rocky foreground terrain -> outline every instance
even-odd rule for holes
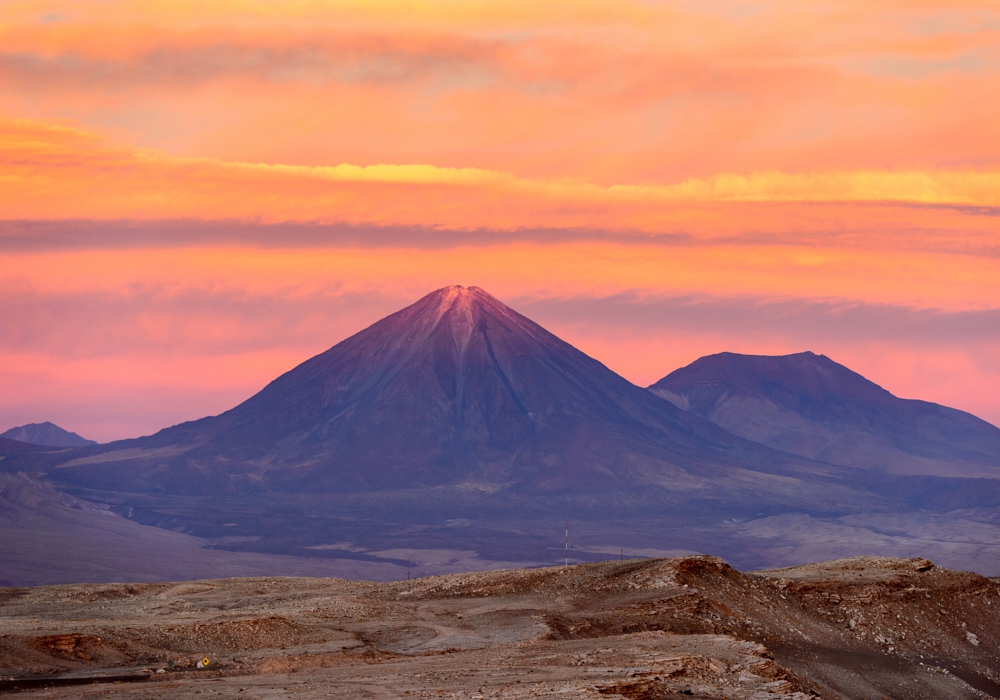
[[[150,584],[71,585],[0,589],[0,691],[29,697],[192,698],[197,695],[248,698],[626,698],[634,700],[669,698],[761,699],[770,698],[1000,698],[1000,583],[979,575],[942,569],[925,560],[863,557],[779,570],[740,573],[712,556],[601,562],[565,567],[451,575],[385,583],[303,578],[260,578]]]

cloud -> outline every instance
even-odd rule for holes
[[[723,297],[704,295],[667,296],[623,293],[608,296],[540,299],[530,297],[513,301],[514,305],[532,318],[549,319],[561,325],[587,325],[595,333],[624,331],[633,336],[662,334],[665,329],[681,334],[719,334],[769,340],[780,338],[804,348],[826,344],[888,342],[899,344],[918,344],[922,347],[963,347],[969,344],[1000,343],[1000,308],[961,310],[932,309],[844,300],[755,298],[751,296]]]
[[[349,34],[274,46],[213,40],[206,44],[191,46],[160,45],[123,57],[95,56],[72,50],[55,54],[36,52],[0,52],[0,81],[13,88],[52,92],[100,91],[118,93],[125,91],[179,90],[188,91],[203,85],[234,81],[267,84],[300,84],[320,88],[332,83],[385,85],[396,88],[404,84],[435,82],[452,89],[486,86],[497,81],[497,42],[477,41],[456,36],[447,41],[416,38]]]
[[[427,251],[526,244],[544,246],[593,243],[660,248],[804,247],[861,250],[905,250],[1000,259],[1000,241],[989,234],[993,218],[1000,216],[1000,208],[945,205],[899,205],[906,215],[897,215],[892,227],[884,224],[875,236],[870,218],[852,226],[842,220],[837,230],[813,230],[791,229],[761,230],[755,227],[715,236],[697,236],[684,231],[652,232],[590,228],[544,228],[540,227],[455,229],[429,226],[384,225],[302,222],[263,223],[254,221],[186,219],[150,220],[102,220],[80,219],[52,220],[0,220],[0,254],[57,251],[165,249],[223,247],[265,250],[327,249],[414,249]],[[952,226],[934,227],[931,220],[937,215]],[[955,223],[970,219],[979,223],[971,229]]]
[[[121,354],[182,352],[187,355],[234,354],[296,348],[323,349],[415,300],[399,293],[349,290],[334,282],[320,291],[290,287],[276,292],[262,293],[244,289],[133,284],[113,291],[84,290],[52,293],[25,287],[0,291],[0,314],[6,321],[0,328],[0,350],[7,352],[47,353],[67,357],[93,357]],[[677,334],[727,335],[770,340],[777,338],[811,347],[828,343],[860,343],[885,342],[943,348],[1000,342],[1000,308],[965,310],[932,309],[844,300],[804,299],[772,299],[752,296],[656,295],[629,292],[598,296],[550,297],[537,293],[505,299],[516,309],[544,325],[586,327],[591,334],[625,333],[632,337]]]
[[[103,221],[84,219],[64,220],[0,220],[0,252],[95,250],[229,246],[261,249],[340,248],[378,249],[391,248],[414,248],[424,250],[439,250],[460,247],[479,247],[525,243],[552,245],[576,242],[614,242],[620,244],[679,246],[694,244],[694,237],[681,233],[650,234],[638,232],[613,232],[595,229],[518,228],[505,230],[486,228],[466,230],[423,226],[390,226],[285,222],[274,224],[235,220],[216,221],[197,219],[160,220],[121,220]]]
[[[0,123],[0,208],[9,219],[69,218],[130,219],[196,218],[277,221],[323,221],[356,224],[427,226],[446,229],[552,227],[564,228],[595,227],[664,231],[695,213],[720,204],[834,203],[839,204],[927,204],[991,209],[1000,205],[1000,171],[876,171],[801,173],[763,172],[740,175],[726,173],[661,185],[623,184],[602,185],[572,180],[535,180],[489,169],[444,167],[428,164],[394,164],[311,166],[234,162],[203,158],[178,158],[159,152],[114,145],[87,131],[36,122],[7,120]]]
[[[527,2],[357,3],[174,5],[83,0],[42,12],[32,3],[6,3],[0,37],[0,114],[47,119],[65,117],[126,134],[126,141],[177,155],[246,163],[334,164],[425,163],[512,173],[533,181],[563,179],[604,185],[682,183],[691,178],[708,181],[718,174],[853,172],[988,169],[996,164],[1000,16],[994,7],[973,3],[792,3],[757,0],[751,3],[621,2],[545,3],[544,9]],[[43,16],[55,12],[61,21],[47,24]]]
[[[185,356],[235,355],[265,351],[298,352],[320,351],[406,304],[402,299],[376,292],[344,291],[334,284],[321,291],[303,291],[290,286],[279,293],[262,294],[233,288],[190,287],[172,288],[136,283],[112,291],[86,290],[51,293],[24,287],[0,291],[0,315],[6,320],[0,327],[0,352],[42,354],[76,359],[114,356],[169,355],[176,353]]]
[[[706,352],[824,352],[904,394],[1000,413],[997,338],[1000,184],[1000,10],[989,0],[787,2],[776,0],[377,1],[166,3],[155,0],[11,0],[0,17],[0,182],[0,392],[0,413],[17,404],[31,420],[86,418],[98,404],[109,418],[100,430],[119,436],[224,409],[289,366],[438,286],[456,283],[483,285],[635,381],[650,381]]]

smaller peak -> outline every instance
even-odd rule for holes
[[[12,428],[0,434],[0,437],[31,444],[52,447],[73,447],[96,444],[96,442],[83,438],[77,434],[66,430],[49,421],[39,423],[31,423]]]

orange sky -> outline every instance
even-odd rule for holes
[[[901,395],[947,403],[1000,424],[1000,11],[995,2],[887,1],[469,2],[180,2],[12,1],[0,4],[0,316],[0,428],[45,419],[99,440],[132,436],[231,407],[281,372],[440,285],[480,285],[634,381],[645,385],[701,355],[726,350],[761,354],[811,350],[827,354]]]

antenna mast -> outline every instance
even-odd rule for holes
[[[569,546],[568,529],[568,519],[566,520],[565,531],[565,566],[568,566],[568,550]]]

